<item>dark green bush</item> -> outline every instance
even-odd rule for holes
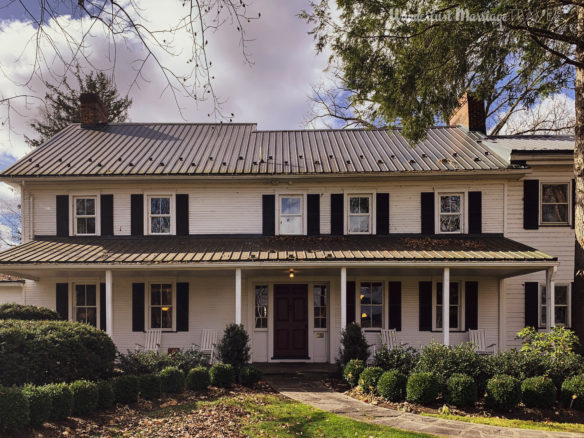
[[[98,408],[108,408],[114,405],[115,397],[111,382],[104,380],[100,380],[97,382],[98,392]]]
[[[139,380],[137,376],[133,375],[122,375],[112,380],[112,388],[114,393],[114,397],[115,401],[120,403],[127,404],[136,402],[138,398],[139,390]]]
[[[12,387],[0,387],[0,430],[10,431],[22,428],[26,426],[30,423],[29,410],[29,403],[27,399],[20,388]]]
[[[117,360],[118,362],[117,367],[126,374],[140,375],[157,373],[170,366],[174,366],[179,368],[186,374],[192,369],[200,365],[206,366],[208,363],[208,358],[199,351],[194,349],[184,351],[176,351],[170,354],[150,351],[146,352],[129,352],[126,354],[119,354]]]
[[[374,393],[376,390],[378,381],[384,371],[381,367],[368,367],[359,375],[359,386],[363,392],[368,393]]]
[[[478,400],[477,385],[473,378],[464,374],[458,373],[453,375],[447,380],[444,394],[444,398],[447,403],[457,406],[466,406],[474,404]]]
[[[61,420],[70,416],[73,408],[73,396],[67,384],[63,383],[58,383],[54,384],[44,385],[51,398],[51,411],[49,419],[54,420]]]
[[[29,384],[22,387],[22,392],[29,402],[29,412],[30,422],[34,427],[42,424],[48,420],[50,416],[52,404],[52,400],[49,390],[44,386],[36,386]]]
[[[143,399],[150,400],[157,399],[162,396],[162,380],[160,376],[156,374],[150,374],[138,376],[139,380],[139,384],[140,394]]]
[[[232,365],[228,364],[217,363],[211,367],[210,372],[211,385],[222,388],[230,388],[235,381],[235,376],[234,371]]]
[[[339,351],[339,355],[337,362],[341,370],[343,370],[348,362],[352,359],[359,359],[366,363],[370,354],[368,348],[369,347],[360,326],[355,323],[351,323],[341,332],[341,345]]]
[[[489,407],[499,410],[508,410],[518,405],[521,400],[521,384],[519,380],[514,377],[507,375],[496,375],[488,381],[486,389],[486,402]]]
[[[223,337],[217,346],[218,357],[223,363],[232,365],[237,376],[241,368],[249,362],[250,356],[249,336],[243,326],[244,325],[230,324],[225,329]]]
[[[562,383],[561,390],[561,399],[564,406],[568,408],[572,408],[580,410],[584,410],[584,375],[577,375],[579,376],[574,376],[567,379]]]
[[[549,408],[553,406],[556,400],[556,388],[552,380],[548,377],[542,376],[528,378],[521,383],[522,400],[526,407]]]
[[[405,400],[406,391],[407,377],[395,368],[394,370],[384,372],[377,383],[377,391],[379,395],[388,400],[394,402],[399,402]]]
[[[165,393],[180,393],[184,391],[185,385],[185,376],[183,372],[177,367],[167,367],[159,373],[161,379],[162,387],[162,391]]]
[[[346,382],[350,384],[352,388],[357,385],[359,381],[359,377],[365,368],[365,362],[360,359],[352,359],[347,362],[343,371],[343,376]]]
[[[96,383],[85,380],[77,380],[68,385],[73,397],[73,405],[72,414],[81,416],[86,415],[96,410],[98,403],[99,391]]]
[[[406,387],[406,399],[408,402],[421,404],[423,405],[435,402],[438,396],[440,389],[440,382],[432,372],[419,372],[417,373],[413,373],[409,376]]]
[[[93,379],[109,375],[113,370],[116,348],[110,337],[103,331],[82,323],[62,321],[29,321],[5,320],[0,322],[0,344],[2,348],[0,356],[0,384],[9,385],[21,385],[27,383],[41,384],[57,382],[66,382],[81,379]]]
[[[8,303],[0,305],[0,320],[26,320],[30,321],[35,320],[59,320],[60,318],[57,312],[45,307],[40,307],[29,305],[23,305],[12,303]]]
[[[205,367],[199,366],[190,370],[186,378],[186,384],[189,389],[194,390],[205,390],[210,384],[210,377],[209,370]]]
[[[392,349],[388,349],[384,347],[377,351],[374,358],[374,365],[382,368],[387,371],[396,370],[405,375],[409,375],[416,365],[418,360],[418,354],[416,350],[411,347],[398,346]]]
[[[246,365],[240,370],[239,381],[240,384],[246,386],[252,386],[259,382],[262,378],[262,374],[260,370],[253,366],[249,365]]]

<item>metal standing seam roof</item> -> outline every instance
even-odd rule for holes
[[[1,173],[0,177],[156,175],[336,174],[405,172],[485,171],[506,170],[512,166],[487,146],[478,135],[458,127],[435,127],[428,130],[427,138],[415,146],[410,146],[399,130],[364,130],[360,129],[330,130],[258,131],[255,124],[218,124],[125,123],[82,127],[77,124],[69,126]]]
[[[574,136],[566,135],[503,135],[499,136],[492,136],[488,137],[488,142],[494,143],[499,147],[503,147],[511,150],[515,152],[541,152],[564,151],[573,151],[575,146],[575,140]]]
[[[111,238],[61,237],[38,237],[32,241],[0,252],[0,266],[18,265],[85,264],[147,265],[158,264],[185,264],[239,262],[316,262],[353,261],[447,261],[538,262],[550,262],[558,259],[547,254],[497,234],[453,237],[406,235],[380,236],[335,236],[313,237],[300,236],[256,237],[157,237],[115,237]]]

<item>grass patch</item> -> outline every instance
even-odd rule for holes
[[[423,413],[420,415],[422,415],[477,424],[482,424],[501,427],[509,427],[527,429],[561,432],[584,433],[584,424],[578,423],[565,423],[541,421],[524,420],[489,417],[478,417],[470,416],[450,415]]]

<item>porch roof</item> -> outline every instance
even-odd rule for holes
[[[0,268],[17,265],[59,265],[63,264],[92,265],[133,265],[240,264],[298,263],[357,262],[453,262],[556,262],[557,258],[498,234],[465,235],[457,236],[429,236],[413,235],[366,236],[278,236],[274,237],[254,236],[203,236],[93,237],[38,237],[29,242],[0,252]]]

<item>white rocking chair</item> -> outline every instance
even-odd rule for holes
[[[218,341],[221,335],[221,332],[217,330],[207,329],[202,330],[201,342],[198,348],[199,351],[204,354],[209,355],[210,359],[210,364],[213,364],[215,357],[215,348]]]
[[[484,329],[480,329],[476,330],[469,330],[469,338],[470,342],[476,346],[476,352],[479,354],[487,355],[495,353],[495,348],[497,344],[486,345],[486,335]]]
[[[159,350],[161,343],[161,338],[162,330],[158,329],[152,329],[146,331],[146,337],[144,345],[136,344],[136,350],[153,351],[157,352]]]
[[[397,341],[396,330],[394,329],[382,329],[380,333],[381,341],[382,346],[388,349],[388,350],[392,350],[393,349],[399,345]]]

